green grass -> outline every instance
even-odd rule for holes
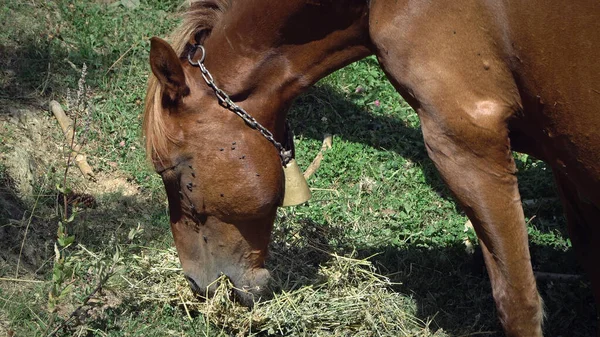
[[[296,100],[288,116],[296,139],[297,161],[305,169],[320,149],[324,133],[333,133],[333,149],[326,152],[321,166],[309,181],[314,197],[305,205],[279,210],[269,266],[282,276],[291,275],[293,285],[284,291],[297,291],[301,285],[319,286],[319,276],[333,260],[329,253],[369,259],[377,272],[396,282],[385,290],[401,296],[404,310],[428,324],[433,333],[439,328],[452,337],[481,331],[482,335],[500,335],[488,281],[479,255],[465,253],[463,239],[476,240],[473,231],[464,232],[465,215],[459,210],[426,155],[417,116],[388,83],[373,56],[330,75]],[[192,312],[191,319],[174,294],[160,294],[165,288],[156,288],[156,299],[140,300],[156,287],[183,284],[179,270],[147,271],[159,257],[168,256],[176,266],[164,203],[164,194],[160,180],[147,165],[141,139],[141,115],[148,69],[149,36],[165,36],[178,21],[174,14],[181,1],[144,1],[135,9],[126,8],[118,1],[106,4],[102,1],[17,1],[0,4],[0,42],[4,72],[0,81],[2,104],[34,104],[39,100],[56,99],[67,105],[68,90],[76,90],[82,64],[87,64],[91,122],[86,137],[90,164],[101,173],[121,175],[142,187],[143,199],[129,198],[118,193],[101,197],[99,209],[82,210],[71,229],[77,241],[67,250],[75,286],[64,299],[63,311],[73,310],[94,287],[100,274],[113,262],[116,246],[120,249],[119,267],[89,313],[63,333],[102,336],[226,335],[236,331],[230,326],[219,324],[201,312]],[[531,201],[525,209],[529,226],[534,268],[541,271],[579,274],[565,229],[565,223],[548,167],[526,155],[516,155],[522,198]],[[45,267],[24,276],[46,281],[42,284],[0,283],[0,325],[4,321],[21,336],[42,336],[51,317],[46,308],[56,221],[52,194],[44,202],[50,211],[38,214],[35,224],[50,233],[32,244],[46,243]],[[549,316],[545,330],[548,336],[593,335],[595,320],[588,283],[539,282]],[[292,261],[298,255],[307,256],[308,265],[281,265],[278,261]],[[1,130],[0,139],[10,141],[12,131]],[[1,271],[0,277],[13,277],[12,268]],[[20,237],[1,239],[19,245]],[[5,182],[4,170],[0,165],[0,182]],[[131,239],[131,229],[143,230]]]

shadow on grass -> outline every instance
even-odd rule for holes
[[[327,85],[317,85],[296,100],[288,116],[292,129],[297,136],[302,136],[321,141],[325,133],[329,133],[339,136],[348,141],[365,144],[380,150],[392,151],[418,164],[423,168],[427,183],[445,195],[449,195],[433,164],[428,158],[424,144],[421,130],[407,125],[404,121],[392,117],[375,115],[354,104],[344,95],[334,88]],[[327,123],[321,121],[326,117]]]
[[[415,299],[419,309],[419,317],[424,320],[433,319],[433,325],[442,328],[451,335],[468,335],[478,332],[485,336],[502,336],[502,330],[497,317],[489,281],[480,252],[473,256],[465,253],[463,244],[441,248],[425,249],[413,247],[393,248],[389,247],[367,248],[358,252],[361,256],[365,257],[380,253],[371,259],[383,275],[391,275],[391,279],[399,284],[394,289]],[[593,336],[596,330],[596,312],[589,281],[538,281],[538,288],[543,299],[547,316],[544,327],[544,333],[548,336]],[[549,256],[554,256],[557,260],[544,263],[534,263],[538,271],[583,274],[579,269],[573,252],[558,252],[549,246],[532,246],[531,250]],[[556,270],[558,264],[561,270]]]
[[[17,259],[22,267],[20,271],[29,273],[31,277],[44,277],[51,269],[54,256],[53,246],[56,241],[58,225],[62,208],[62,198],[52,191],[36,191],[37,197],[34,205],[32,200],[22,201],[16,192],[8,184],[0,187],[0,204],[3,208],[0,213],[0,257],[11,265],[17,265]],[[171,243],[166,243],[171,238],[164,204],[158,200],[141,200],[136,197],[123,195],[119,193],[113,193],[94,200],[98,207],[92,208],[82,205],[78,206],[73,222],[66,225],[67,233],[75,236],[75,244],[80,244],[91,251],[105,251],[114,250],[115,244],[126,245],[130,243],[129,236],[131,230],[139,226],[144,230],[136,237],[151,246],[151,242],[161,242],[163,247]],[[73,211],[73,206],[68,205],[69,212]],[[6,274],[15,272],[6,270]]]
[[[86,84],[94,89],[113,79],[111,75],[122,72],[121,66],[131,63],[131,58],[126,57],[146,49],[149,42],[144,33],[148,26],[139,27],[138,31],[131,24],[148,24],[148,18],[160,20],[155,26],[164,26],[160,16],[153,18],[151,13],[164,12],[152,11],[153,7],[147,4],[149,11],[130,11],[125,8],[103,1],[74,4],[68,1],[44,2],[33,3],[20,0],[7,3],[4,15],[11,22],[5,26],[6,30],[0,37],[0,98],[41,105],[50,98],[64,98],[68,88],[74,92],[78,90],[78,81],[82,75],[82,68],[85,63],[87,70]],[[122,18],[131,25],[116,26],[114,20]],[[125,31],[138,33],[118,35],[110,27],[118,27],[118,32]],[[165,7],[160,1],[153,5]],[[0,113],[6,111],[0,107]]]
[[[308,92],[297,99],[288,116],[292,128],[297,136],[302,136],[321,141],[324,133],[331,133],[349,141],[364,144],[380,150],[391,151],[417,164],[422,168],[427,184],[445,199],[454,200],[452,194],[443,182],[433,163],[428,157],[424,143],[421,129],[410,126],[406,122],[394,117],[376,115],[356,105],[336,89],[326,85],[319,85],[311,88]],[[543,163],[528,158],[516,160],[521,198],[529,202],[524,212],[527,217],[547,217],[546,225],[542,225],[540,229],[552,230],[559,229],[566,236],[563,224],[562,211],[550,169]],[[329,122],[323,123],[322,118],[326,118]]]
[[[62,93],[68,87],[74,88],[81,74],[81,70],[66,66],[68,61],[79,68],[83,63],[92,64],[97,63],[95,57],[87,57],[77,52],[69,52],[58,47],[56,41],[44,41],[29,36],[17,46],[0,46],[0,63],[5,72],[0,85],[0,98],[22,101],[38,105],[45,98],[56,96],[56,92]],[[7,110],[0,108],[0,113]]]

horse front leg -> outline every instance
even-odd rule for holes
[[[507,336],[541,336],[542,307],[531,265],[526,225],[517,184],[515,163],[511,153],[506,120],[513,112],[510,108],[493,101],[480,101],[453,105],[432,105],[418,109],[428,154],[473,224],[482,248],[499,316]]]

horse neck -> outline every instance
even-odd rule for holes
[[[348,64],[372,54],[368,32],[368,6],[366,0],[314,0],[310,1],[290,0],[257,1],[239,0],[232,5],[204,43],[207,51],[206,66],[212,72],[216,82],[230,95],[244,99],[268,100],[270,106],[276,107],[276,111],[284,111],[291,100],[320,79],[332,72]],[[269,7],[265,8],[264,3],[268,3]],[[259,109],[265,111],[274,109]]]

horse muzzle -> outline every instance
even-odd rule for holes
[[[240,277],[230,277],[223,273],[233,285],[232,292],[229,294],[231,299],[245,306],[251,307],[256,302],[260,300],[269,299],[272,294],[269,284],[270,278],[270,273],[265,268],[258,268],[245,273]],[[193,292],[201,297],[210,298],[215,295],[220,285],[219,281],[220,277],[208,284],[203,284],[194,277],[186,274],[186,278]]]

